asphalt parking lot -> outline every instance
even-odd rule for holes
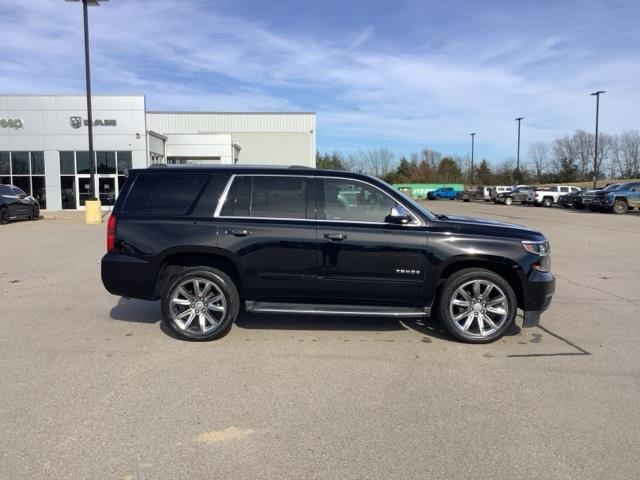
[[[435,212],[488,217],[539,228],[550,238],[558,291],[540,329],[515,330],[496,344],[474,346],[457,343],[445,336],[433,322],[245,315],[223,340],[196,344],[175,339],[160,328],[160,304],[110,297],[99,280],[99,262],[105,247],[105,226],[86,226],[78,215],[0,226],[0,319],[4,332],[0,339],[0,478],[92,478],[145,479],[212,478],[452,479],[456,478],[635,479],[640,476],[640,327],[640,214],[619,216],[569,210],[442,201],[426,203]]]

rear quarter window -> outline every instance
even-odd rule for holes
[[[185,214],[190,210],[205,184],[208,176],[204,174],[141,174],[135,180],[122,208],[122,212],[128,214],[155,215],[180,216]]]

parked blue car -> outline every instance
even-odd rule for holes
[[[442,187],[427,193],[427,199],[432,200],[437,200],[445,198],[451,200],[455,200],[457,196],[457,192],[454,188],[448,187]]]

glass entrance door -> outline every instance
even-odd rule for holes
[[[96,190],[98,193],[98,197],[103,207],[112,207],[115,203],[117,193],[116,186],[116,176],[98,176],[96,180],[98,185]]]
[[[91,190],[90,175],[77,175],[76,179],[77,183],[76,191],[78,192],[78,208],[84,208],[86,200],[90,198],[91,194]]]
[[[95,191],[97,196],[101,202],[102,207],[110,208],[114,206],[118,194],[117,175],[101,175],[99,174],[95,176]],[[77,200],[77,208],[84,209],[86,200],[90,199],[91,193],[90,184],[90,176],[85,174],[75,176],[77,184],[76,189],[78,193]]]

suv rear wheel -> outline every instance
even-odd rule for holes
[[[553,204],[553,199],[549,197],[545,197],[542,201],[542,206],[545,207],[551,207]]]
[[[192,267],[185,269],[171,279],[164,292],[162,299],[162,313],[165,324],[181,337],[193,340],[212,340],[223,336],[228,332],[238,315],[240,300],[238,290],[232,279],[222,271],[208,267]]]
[[[502,337],[514,323],[517,311],[517,302],[515,293],[509,284],[504,278],[489,270],[477,268],[470,268],[455,273],[446,280],[438,300],[438,312],[440,320],[453,337],[468,343],[490,343]]]

